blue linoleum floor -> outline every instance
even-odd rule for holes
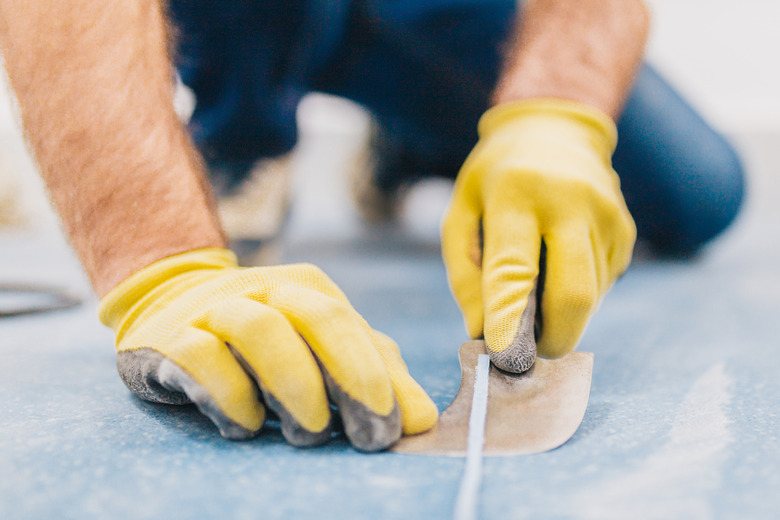
[[[661,518],[665,519],[776,518],[780,507],[780,278],[780,191],[769,138],[755,136],[744,141],[753,176],[750,201],[738,224],[702,256],[687,262],[657,261],[641,256],[607,297],[579,348],[596,353],[591,401],[582,426],[570,442],[551,453],[485,460],[480,518]],[[88,299],[81,307],[56,313],[0,319],[0,519],[354,518],[389,519],[450,519],[463,464],[462,459],[357,453],[340,440],[320,449],[300,450],[286,446],[275,427],[253,442],[228,442],[194,409],[149,404],[132,397],[116,375],[111,333],[98,323],[92,297],[74,259],[58,235],[0,235],[0,280],[49,282],[76,290]],[[466,338],[458,310],[451,299],[437,248],[398,234],[358,234],[343,239],[291,241],[286,259],[314,261],[337,281],[369,322],[398,340],[411,371],[443,410],[460,385],[456,349]]]

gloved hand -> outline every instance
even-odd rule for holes
[[[456,181],[452,199],[443,223],[443,254],[452,290],[463,313],[469,334],[475,339],[484,335],[491,359],[500,369],[521,373],[532,366],[536,352],[545,357],[561,357],[576,346],[592,313],[609,287],[630,263],[636,230],[619,188],[619,180],[610,163],[618,135],[610,117],[588,106],[563,100],[539,99],[496,106],[485,113],[479,123],[480,141],[465,162]],[[536,285],[541,292],[540,310],[534,311]],[[542,244],[546,249],[541,265],[544,276],[538,281]],[[534,344],[534,316],[539,330]]]
[[[256,435],[264,423],[264,403],[280,417],[285,440],[296,446],[310,446],[328,441],[333,424],[327,396],[336,404],[350,442],[357,448],[368,452],[387,448],[402,435],[423,432],[435,424],[438,413],[432,401],[410,376],[393,340],[369,327],[338,288],[321,270],[308,264],[240,269],[232,252],[218,247],[191,251],[160,260],[126,279],[100,301],[100,320],[116,332],[118,369],[126,385],[143,400],[177,404],[191,401],[218,426],[223,436],[239,440]]]

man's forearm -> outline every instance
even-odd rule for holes
[[[495,104],[536,97],[554,97],[586,103],[602,110],[614,118],[618,115],[642,57],[649,27],[647,9],[641,0],[528,0],[522,14],[522,21],[516,38],[510,45],[504,68],[493,97]]]
[[[200,247],[221,246],[225,243],[200,161],[172,107],[173,80],[166,39],[166,25],[159,0],[128,0],[116,3],[97,0],[60,0],[56,2],[21,0],[1,0],[0,5],[0,38],[10,79],[18,97],[27,136],[67,232],[99,296],[140,268],[165,256]]]

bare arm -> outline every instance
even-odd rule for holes
[[[556,97],[586,103],[600,109],[615,118],[620,111],[625,97],[641,60],[648,31],[648,13],[642,0],[534,0],[526,3],[517,37],[510,45],[505,67],[494,94],[494,102],[499,103],[537,97]]]
[[[167,48],[165,20],[159,0],[124,0],[116,3],[99,0],[1,0],[0,5],[0,40],[10,78],[18,98],[27,136],[67,232],[99,296],[142,267],[166,256],[200,247],[224,246],[225,242],[198,156],[172,109],[172,71]]]
[[[403,434],[422,433],[436,424],[437,407],[406,371],[393,340],[370,329],[327,275],[310,265],[280,266],[237,269],[234,255],[226,249],[200,162],[173,110],[171,66],[167,54],[162,0],[0,0],[0,37],[12,82],[18,95],[28,136],[62,219],[101,300],[100,319],[117,332],[117,367],[129,389],[143,399],[180,404],[184,393],[231,439],[249,438],[260,433],[268,406],[282,417],[284,437],[295,446],[312,446],[329,440],[333,423],[323,372],[337,402],[347,437],[362,451],[385,450]],[[262,378],[263,396],[256,390]]]

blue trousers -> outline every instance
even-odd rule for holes
[[[383,189],[392,190],[402,183],[425,176],[453,177],[477,140],[476,128],[479,117],[488,107],[489,96],[499,74],[503,46],[516,21],[516,0],[325,0],[249,1],[171,0],[170,13],[178,31],[177,65],[180,75],[196,96],[196,106],[190,125],[193,138],[213,170],[228,171],[238,181],[256,159],[290,151],[296,139],[295,109],[307,92],[318,91],[345,97],[363,105],[376,117],[382,129],[380,169],[377,180]],[[639,236],[660,250],[681,254],[691,253],[722,231],[735,217],[743,200],[744,175],[737,153],[650,66],[643,66],[618,124],[619,141],[613,160],[629,208],[637,224]]]

